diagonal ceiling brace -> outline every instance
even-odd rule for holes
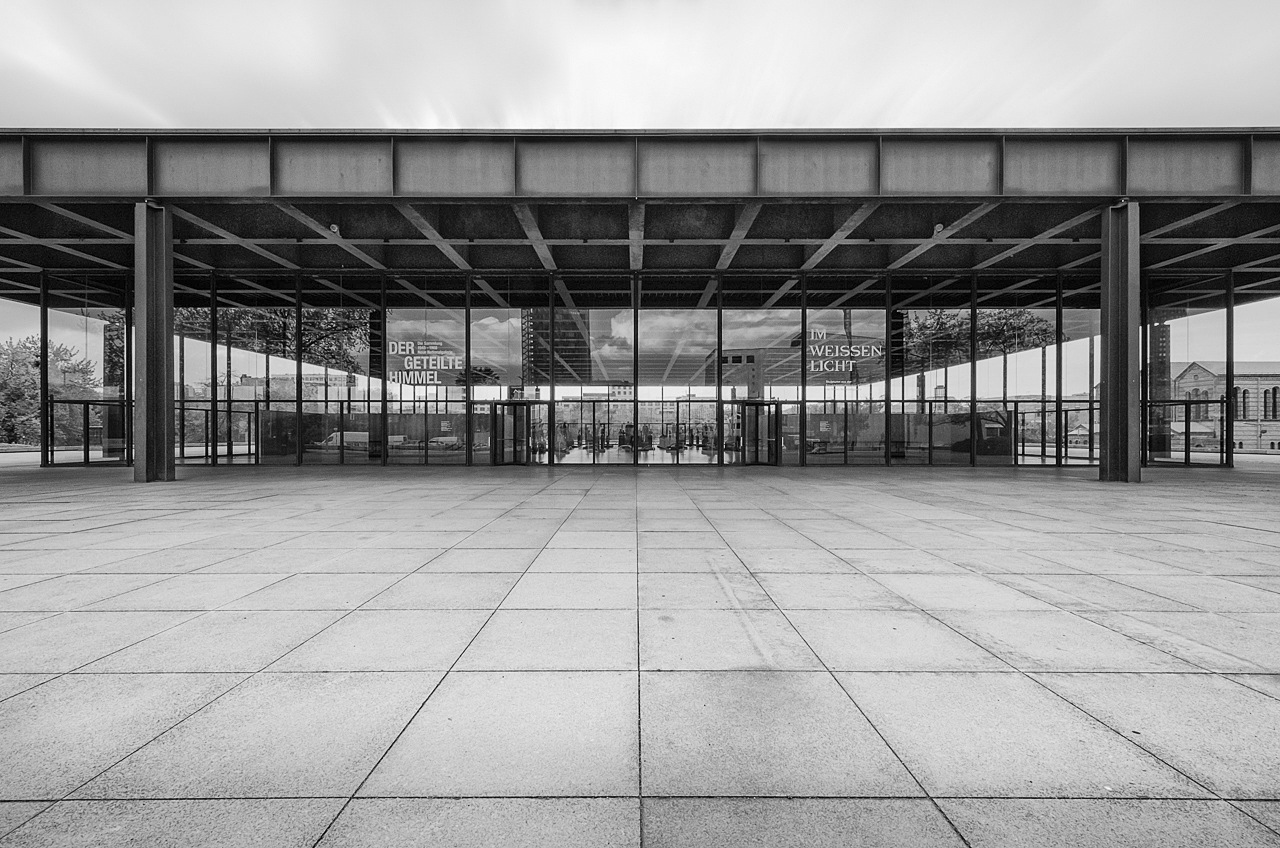
[[[398,202],[392,205],[411,224],[459,270],[468,271],[474,270],[470,264],[453,245],[446,241],[436,228],[430,223],[424,215],[407,202]],[[510,308],[505,299],[482,278],[474,277],[471,281],[492,299],[500,308]]]
[[[762,208],[762,203],[747,203],[740,210],[728,241],[723,247],[716,265],[716,270],[723,271],[728,269]]]
[[[815,269],[841,242],[847,238],[876,211],[880,204],[873,202],[863,204],[851,213],[830,236],[809,255],[799,270],[806,271]]]
[[[1033,238],[1005,250],[975,265],[974,269],[986,269],[1040,243],[1045,239],[1053,238],[1078,226],[1100,215],[1104,208],[1100,206],[1067,220],[1048,229]]]
[[[521,203],[513,205],[514,212],[541,264],[546,271],[556,271],[557,267],[549,247],[541,234],[535,213],[529,205]]]
[[[278,200],[274,205],[287,215],[312,230],[372,268],[379,270],[387,270],[386,266],[371,256],[350,243],[340,235],[290,204]]]
[[[918,258],[936,246],[995,209],[999,205],[994,203],[985,203],[976,207],[951,224],[937,231],[931,241],[920,244],[903,256],[889,264],[889,269],[899,269]]]
[[[1141,235],[1142,241],[1160,236],[1238,206],[1241,201],[1227,201],[1215,205]],[[1084,265],[1101,258],[1101,252],[1097,251],[1061,266],[1061,270],[1068,270]]]

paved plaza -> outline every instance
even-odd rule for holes
[[[1096,483],[1096,470],[1008,469],[183,469],[176,484],[131,485],[127,469],[5,469],[0,478],[0,847],[17,846],[930,846],[1280,846],[1280,472],[1183,469],[1152,471],[1141,486]]]

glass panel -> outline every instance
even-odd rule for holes
[[[32,466],[40,463],[41,428],[42,416],[40,406],[40,322],[38,302],[38,277],[13,274],[14,280],[0,280],[0,468],[22,465]]]
[[[1165,461],[1216,464],[1224,461],[1225,420],[1221,410],[1227,398],[1226,373],[1226,317],[1223,297],[1217,296],[1207,300],[1202,293],[1203,285],[1189,286],[1186,280],[1151,279],[1150,284],[1147,345],[1149,360],[1147,423],[1147,459],[1153,462]],[[1236,422],[1255,421],[1257,395],[1237,382]],[[1217,291],[1226,284],[1218,279],[1209,287]],[[1238,427],[1236,441],[1250,428]]]
[[[978,440],[975,452],[978,464],[1056,464],[1058,460],[1057,373],[1057,277],[1018,281],[1015,289],[1008,278],[980,278],[978,282],[977,353]]]
[[[806,463],[819,465],[883,463],[883,414],[885,313],[883,309],[812,309],[808,310],[807,368]]]
[[[1062,362],[1062,380],[1061,391],[1063,412],[1061,428],[1062,460],[1064,464],[1094,464],[1098,463],[1100,445],[1099,430],[1101,415],[1098,392],[1101,357],[1100,318],[1100,287],[1096,280],[1065,278],[1063,282],[1063,310],[1060,354]]]
[[[781,463],[798,464],[800,453],[799,411],[801,366],[801,333],[800,310],[792,308],[770,308],[738,309],[723,310],[723,349],[721,353],[723,396],[726,400],[745,399],[765,399],[786,401],[781,411]],[[742,442],[741,430],[730,437],[731,431],[726,433],[726,443]]]
[[[529,403],[524,405],[527,409],[530,447],[529,464],[547,464],[553,442],[549,427],[550,403]]]
[[[126,460],[128,412],[125,408],[125,320],[123,292],[118,281],[74,280],[49,277],[48,383],[53,415],[50,428],[52,459],[55,463],[76,462],[122,462]]]
[[[634,460],[637,435],[633,404],[635,396],[633,365],[633,309],[558,307],[555,312],[554,342],[555,346],[556,420],[577,429],[581,453],[568,452],[563,461],[631,464]]]
[[[564,443],[569,448],[556,461],[568,464],[631,464],[636,435],[632,417],[632,404],[629,400],[620,401],[574,398],[557,402],[555,409],[557,428]]]
[[[211,386],[213,364],[211,326],[211,311],[208,307],[175,305],[174,325],[175,337],[174,394],[175,408],[175,462],[187,464],[208,464],[213,454],[213,428]]]
[[[317,281],[303,278],[304,300],[301,352],[303,385],[303,464],[365,464],[382,462],[381,415],[381,319],[377,306],[380,296],[377,279],[345,279],[341,282],[352,289],[340,295]],[[401,458],[420,462],[415,445],[406,445]],[[410,418],[415,417],[413,404],[407,401],[403,411]],[[412,432],[401,431],[399,442],[412,441]]]
[[[903,319],[903,352],[904,374],[896,379],[893,387],[895,420],[901,422],[901,440],[895,447],[895,462],[934,464],[968,464],[970,447],[970,393],[969,350],[970,317],[968,309],[906,309]]]
[[[884,464],[884,408],[882,400],[873,400],[811,402],[807,404],[807,465]]]
[[[396,464],[464,464],[467,456],[465,413],[466,378],[465,339],[466,330],[464,310],[460,309],[426,308],[394,308],[387,311],[387,442],[388,462]]]
[[[1233,425],[1234,461],[1241,466],[1275,468],[1280,458],[1280,332],[1280,280],[1271,272],[1260,275],[1237,274],[1234,340],[1235,387],[1241,400],[1231,406],[1240,407]],[[1241,403],[1246,390],[1249,398],[1247,405]]]
[[[716,311],[709,309],[644,309],[639,312],[639,425],[635,446],[641,463],[668,464],[716,462],[714,450],[709,454],[696,447],[703,442],[714,442],[714,438],[706,439],[702,429],[715,427],[716,369]],[[701,295],[708,285],[699,280],[692,290]]]
[[[549,385],[549,366],[546,318],[548,309],[484,309],[471,310],[471,364],[472,398],[478,400],[515,399],[526,397],[526,387],[544,387]],[[539,354],[531,350],[526,354],[526,347],[536,347],[543,351]]]
[[[569,464],[592,464],[601,448],[599,431],[594,422],[594,406],[591,402],[569,401],[556,403],[555,410],[556,424],[558,432],[558,451],[555,462]]]

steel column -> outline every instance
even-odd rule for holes
[[[1055,311],[1055,417],[1056,466],[1061,466],[1067,463],[1066,441],[1067,437],[1063,399],[1063,372],[1064,317],[1063,294],[1063,277],[1060,272],[1056,278]]]
[[[642,296],[640,275],[634,272],[631,279],[632,307],[632,345],[633,349],[632,360],[633,393],[632,408],[633,430],[631,440],[633,466],[639,464],[639,452],[636,447],[640,431],[639,412],[639,367],[638,336],[639,312]]]
[[[464,360],[465,378],[463,390],[465,435],[463,441],[465,452],[464,464],[470,467],[473,463],[474,422],[472,380],[471,305],[473,285],[472,276],[468,273],[464,279]],[[429,440],[429,431],[424,429],[424,453],[427,449],[425,445]],[[428,460],[424,455],[424,463]]]
[[[801,307],[800,311],[801,325],[799,406],[798,415],[798,465],[803,466],[807,465],[807,404],[808,354],[809,337],[808,328],[808,303],[807,276],[803,272],[800,276],[801,298]]]
[[[388,377],[388,349],[387,330],[388,326],[387,313],[387,278],[385,273],[379,276],[380,285],[379,296],[379,331],[381,348],[378,359],[381,364],[380,378],[381,384],[379,415],[379,425],[381,432],[381,465],[385,467],[389,462],[388,397],[389,382]]]
[[[210,404],[209,421],[210,435],[209,442],[211,446],[209,461],[211,465],[218,465],[219,433],[218,426],[219,418],[217,405],[219,396],[218,387],[219,366],[217,352],[219,337],[217,286],[217,275],[210,271],[210,322],[209,326],[210,338],[210,387],[209,396]]]
[[[547,313],[548,327],[547,331],[548,357],[548,397],[549,409],[548,420],[553,427],[556,420],[556,390],[555,367],[557,348],[556,327],[555,323],[557,294],[555,285],[556,275],[550,272],[547,276]],[[581,418],[581,398],[579,394],[578,431],[578,439],[581,440],[582,423]],[[529,344],[529,355],[536,355],[536,339]],[[592,431],[594,435],[594,407],[593,405],[592,420]],[[525,386],[524,397],[528,396],[529,387]],[[594,464],[596,457],[593,450],[592,463]],[[531,377],[534,369],[528,368]],[[533,325],[536,329],[536,320]]]
[[[1142,366],[1141,393],[1140,401],[1142,430],[1141,445],[1141,461],[1144,467],[1150,463],[1151,457],[1150,406],[1153,365],[1157,364],[1167,374],[1169,367],[1167,345],[1160,363],[1153,363],[1150,344],[1152,323],[1150,303],[1150,285],[1149,276],[1141,281],[1140,304],[1140,354]],[[1091,339],[1090,359],[1091,377],[1091,386],[1094,362],[1093,343]],[[1092,446],[1092,427],[1090,437]]]
[[[133,353],[131,341],[134,337],[134,317],[133,310],[134,288],[132,281],[125,279],[125,302],[123,310],[124,323],[123,352],[123,372],[122,376],[124,407],[121,411],[122,426],[124,430],[124,455],[123,460],[126,465],[132,465],[134,453],[134,438],[130,412],[133,406]],[[185,458],[185,444],[183,448]],[[185,395],[185,384],[183,390]]]
[[[135,341],[133,431],[135,435],[134,480],[138,482],[170,481],[175,479],[173,401],[173,261],[171,212],[165,207],[144,202],[135,204],[134,307]]]
[[[293,353],[295,360],[295,464],[301,466],[304,460],[304,444],[303,431],[304,427],[303,398],[302,349],[303,328],[302,293],[301,274],[294,273],[294,340]]]
[[[724,463],[725,428],[723,380],[723,364],[723,278],[717,275],[715,279],[716,299],[716,391],[716,413],[717,465],[722,467]]]
[[[41,466],[46,467],[52,464],[53,434],[54,430],[53,411],[50,401],[49,380],[49,341],[48,300],[49,285],[47,272],[40,271],[40,293],[39,316],[40,329],[39,358],[40,428]]]
[[[1141,376],[1139,318],[1140,307],[1139,204],[1123,202],[1104,211],[1102,218],[1101,263],[1102,407],[1100,481],[1139,482],[1141,478]]]
[[[1225,278],[1226,288],[1225,330],[1226,334],[1226,374],[1225,415],[1223,438],[1226,443],[1225,464],[1227,468],[1234,468],[1235,441],[1234,416],[1235,356],[1235,280],[1233,270],[1228,270]],[[1189,424],[1184,433],[1184,440],[1189,442]]]
[[[977,331],[979,314],[977,305],[978,287],[977,273],[971,275],[970,282],[969,360],[970,396],[969,403],[970,437],[969,463],[971,467],[976,467],[978,459],[978,443],[982,433],[979,421],[979,413],[977,389],[978,339]]]

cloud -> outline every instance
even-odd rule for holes
[[[222,0],[218,3],[158,3],[153,0],[7,0],[0,66],[0,115],[8,126],[492,128],[725,128],[1280,125],[1280,55],[1271,42],[1280,11],[1274,0],[1033,0],[774,0],[467,0],[371,0],[358,4],[333,0]]]

